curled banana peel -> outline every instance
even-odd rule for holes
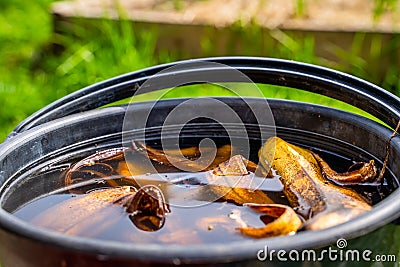
[[[261,164],[270,165],[265,159],[270,158],[274,152],[272,166],[281,177],[280,178],[284,186],[284,192],[289,201],[291,206],[295,208],[297,213],[307,220],[303,227],[310,230],[316,230],[331,227],[348,221],[358,216],[371,209],[371,207],[364,198],[359,195],[353,190],[336,185],[324,179],[319,162],[321,159],[317,160],[312,152],[306,149],[295,146],[277,137],[272,137],[264,144],[259,153],[260,160]]]
[[[185,169],[189,168],[188,169],[194,172],[202,171],[206,171],[214,169],[219,164],[229,159],[231,155],[232,148],[231,145],[225,145],[217,148],[216,151],[212,147],[204,148],[202,153],[198,147],[193,147],[185,148],[178,150],[169,149],[165,150],[160,149],[156,149],[146,145],[142,142],[136,141],[138,142],[132,142],[133,150],[143,154],[151,159],[156,162],[175,167],[179,170],[181,166],[185,166]]]
[[[318,154],[311,152],[318,163],[324,176],[328,179],[340,185],[344,185],[357,184],[365,182],[372,182],[376,178],[377,174],[377,169],[374,163],[374,160],[370,160],[369,162],[356,164],[349,168],[351,168],[356,165],[361,167],[354,170],[343,173],[338,173],[330,168],[330,167]]]
[[[249,169],[253,170],[257,165],[240,155],[235,155],[228,160],[218,165],[213,171],[208,173],[207,180],[213,193],[222,197],[223,200],[235,203],[239,205],[246,203],[271,204],[274,203],[263,191],[247,189],[252,182],[252,177],[249,172]],[[226,186],[213,186],[217,180],[221,181],[217,184],[226,184]]]
[[[260,219],[265,223],[265,227],[257,228],[245,225],[237,229],[243,234],[255,238],[261,238],[293,234],[302,226],[302,221],[293,209],[287,205],[275,204],[262,190],[249,190],[242,187],[251,183],[251,177],[248,171],[253,171],[257,169],[257,165],[240,155],[235,155],[227,161],[220,164],[210,174],[207,179],[211,185],[217,179],[222,179],[226,182],[227,186],[216,186],[211,188],[216,194],[221,195],[223,199],[241,205],[247,206],[253,210],[261,214]],[[240,183],[242,186],[238,186]]]
[[[242,234],[256,238],[273,237],[275,236],[295,234],[302,225],[302,221],[292,208],[288,206],[279,204],[256,204],[250,203],[244,205],[249,207],[258,213],[262,214],[261,218],[266,225],[260,228],[246,227],[239,228],[239,230]]]

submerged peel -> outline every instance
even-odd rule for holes
[[[165,217],[166,213],[170,212],[168,207],[165,203],[164,197],[161,191],[158,187],[152,185],[148,185],[136,190],[130,186],[126,186],[114,188],[101,189],[79,196],[70,199],[56,205],[37,215],[32,221],[35,225],[68,234],[75,235],[85,233],[86,236],[94,236],[119,220],[122,216],[128,216],[136,227],[144,231],[156,231],[162,228],[165,222]],[[120,207],[125,208],[123,213]]]
[[[306,149],[295,146],[277,137],[271,137],[260,150],[260,160],[261,164],[271,164],[264,159],[271,158],[271,153],[274,153],[273,157],[272,166],[277,172],[281,176],[281,180],[284,185],[284,192],[292,207],[296,208],[297,213],[298,213],[308,220],[304,228],[314,230],[327,228],[347,221],[371,209],[371,206],[359,195],[354,191],[331,183],[324,179],[319,165],[312,152]]]
[[[99,232],[108,225],[114,223],[117,218],[116,214],[120,213],[120,210],[113,208],[114,203],[124,202],[125,197],[135,194],[132,188],[128,186],[124,187],[105,189],[94,191],[85,195],[77,196],[56,205],[37,215],[32,221],[35,225],[68,234],[77,234],[91,232]]]

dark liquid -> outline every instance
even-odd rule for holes
[[[162,181],[154,181],[143,176],[139,185],[134,181],[117,177],[109,180],[105,179],[93,179],[81,184],[77,183],[73,189],[63,189],[32,201],[22,206],[14,212],[15,216],[39,226],[48,228],[68,234],[101,239],[127,242],[181,244],[222,243],[243,240],[251,238],[243,235],[236,229],[242,226],[240,219],[253,227],[263,227],[262,215],[253,211],[249,208],[224,201],[215,196],[210,188],[196,184],[186,183],[173,184]],[[165,223],[159,230],[151,232],[141,230],[133,224],[123,206],[111,202],[102,206],[92,213],[84,211],[86,207],[79,211],[74,209],[79,201],[88,197],[86,193],[103,188],[111,188],[116,185],[121,186],[133,186],[137,188],[145,184],[154,184],[161,188],[168,202],[179,204],[169,206],[170,212],[166,214]],[[381,187],[373,186],[360,186],[355,188],[358,192],[366,197],[373,203],[380,201],[384,196]],[[337,170],[342,171],[339,166],[350,166],[352,162],[338,155],[321,152],[323,157]],[[272,187],[266,194],[276,203],[289,204],[283,193]],[[46,179],[59,180],[63,170],[57,169],[47,173],[39,174]],[[167,171],[177,171],[157,163],[155,167],[163,171],[166,178],[170,175]],[[142,155],[133,155],[136,165],[144,160]],[[251,152],[250,159],[256,161],[256,150]],[[119,166],[118,160],[109,163],[115,168]],[[97,172],[104,171],[104,166],[98,166]],[[58,222],[52,225],[49,221],[54,219]],[[185,195],[183,192],[190,190],[191,193]],[[146,170],[137,171],[145,174]],[[193,176],[203,175],[194,173]],[[181,206],[186,203],[188,207]]]
[[[153,232],[148,232],[138,229],[129,219],[122,208],[116,205],[110,205],[101,211],[108,214],[104,218],[98,217],[94,217],[85,218],[82,223],[82,230],[72,234],[100,239],[130,242],[153,243],[190,244],[226,242],[247,239],[234,228],[241,226],[228,216],[233,212],[240,212],[243,217],[254,226],[259,227],[263,226],[263,222],[259,219],[260,215],[246,208],[227,203],[213,202],[215,203],[203,203],[206,205],[190,208],[170,207],[171,212],[167,215],[165,225],[160,230]],[[40,217],[42,212],[45,212],[57,205],[65,202],[72,198],[79,198],[83,195],[61,194],[51,195],[33,202],[27,205],[23,208],[15,212],[15,216],[20,218],[41,225]],[[84,225],[90,220],[90,227]]]

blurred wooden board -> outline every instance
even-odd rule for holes
[[[54,29],[57,33],[73,35],[76,29],[96,27],[97,21],[101,19],[126,19],[130,21],[135,32],[144,32],[149,31],[157,33],[156,53],[174,53],[174,57],[185,58],[232,55],[272,56],[287,57],[285,50],[298,49],[289,53],[294,60],[293,54],[308,53],[302,48],[307,40],[312,43],[314,55],[323,59],[322,65],[333,67],[346,66],[345,72],[361,61],[369,73],[377,74],[375,81],[382,80],[394,62],[400,62],[399,40],[400,26],[400,6],[394,11],[386,12],[375,22],[373,14],[374,0],[174,0],[76,0],[70,1],[55,2],[52,7],[54,18]],[[305,2],[303,14],[299,14],[297,3]],[[298,58],[307,61],[303,56]]]
[[[72,1],[55,2],[52,8],[54,13],[67,17],[76,17],[97,18],[107,16],[111,18],[117,18],[123,16],[133,21],[185,25],[206,25],[218,27],[226,27],[238,22],[245,24],[251,21],[262,27],[270,29],[302,30],[309,31],[336,31],[355,32],[359,31],[389,33],[400,32],[400,8],[384,13],[378,20],[374,20],[374,0],[249,0],[128,0],[76,0]],[[303,7],[298,6],[304,1]]]

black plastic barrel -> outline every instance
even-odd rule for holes
[[[398,201],[400,194],[398,189],[400,168],[400,138],[396,135],[390,142],[390,155],[386,172],[385,187],[392,191],[385,199],[376,204],[372,210],[346,223],[318,231],[307,231],[291,236],[252,240],[238,243],[194,245],[168,245],[123,243],[70,236],[38,228],[13,216],[12,212],[30,200],[52,191],[57,185],[46,180],[33,180],[23,174],[43,168],[45,164],[78,154],[88,154],[96,150],[121,145],[122,126],[127,106],[100,107],[131,96],[146,81],[158,72],[181,63],[177,62],[129,73],[88,87],[67,96],[42,109],[22,122],[0,147],[0,179],[1,187],[0,232],[0,258],[2,266],[129,266],[198,264],[203,265],[258,265],[257,252],[267,245],[270,250],[282,250],[318,248],[335,243],[339,237],[349,239],[364,235],[394,220],[399,216],[400,208]],[[241,71],[256,83],[278,85],[305,90],[334,98],[364,110],[387,125],[380,124],[370,119],[332,108],[292,101],[271,99],[268,102],[275,120],[277,135],[289,141],[343,156],[353,160],[363,160],[374,159],[380,167],[386,152],[386,144],[394,128],[400,119],[400,98],[368,82],[340,72],[317,66],[292,61],[264,58],[226,57],[191,60],[182,63],[217,62]],[[136,103],[138,112],[153,108],[146,135],[156,137],[169,111],[185,99],[172,99],[159,101]],[[248,116],[246,103],[235,97],[220,97],[220,101],[224,102],[239,114],[248,130],[250,138],[258,139],[260,126],[253,116]],[[219,132],[211,122],[200,120],[182,132],[185,136],[206,137]],[[205,64],[168,74],[176,76],[195,76],[205,72],[218,72],[224,66],[208,68]],[[248,97],[247,102],[256,106],[264,104],[262,99]],[[230,82],[217,75],[212,80],[218,82]],[[169,88],[169,84],[160,84],[158,89]]]

